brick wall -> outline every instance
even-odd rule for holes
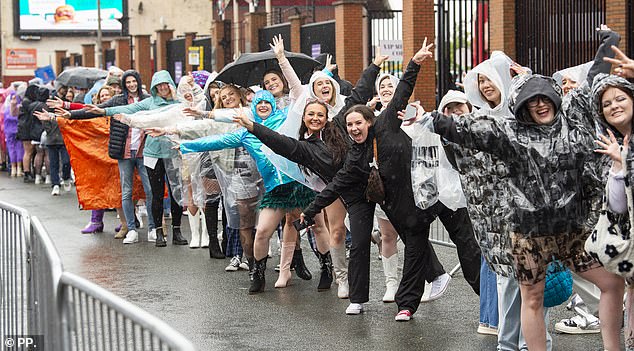
[[[364,68],[364,39],[363,27],[364,17],[364,5],[365,1],[357,0],[342,0],[332,3],[335,7],[336,33],[336,42],[337,54],[336,61],[339,71],[339,75],[343,78],[352,82],[356,82],[359,78]]]
[[[134,35],[134,64],[135,68],[140,74],[142,82],[151,82],[152,73],[151,56],[151,52],[150,35]]]
[[[634,35],[634,33],[630,32],[632,25],[628,25],[628,0],[606,0],[606,24],[613,30],[617,32],[621,35],[621,40],[618,46],[627,54],[631,48],[628,48],[628,39],[630,35]]]
[[[515,9],[515,0],[490,0],[489,3],[490,51],[499,50],[504,52],[515,61],[517,52],[516,47]]]

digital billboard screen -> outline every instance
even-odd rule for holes
[[[97,30],[98,15],[97,0],[16,0],[16,33],[21,34],[32,34],[36,35],[45,34],[86,34],[86,32],[93,32]],[[125,35],[121,20],[127,10],[127,0],[100,0],[101,14],[101,27],[104,34],[110,34]]]

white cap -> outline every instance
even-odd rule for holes
[[[471,105],[468,101],[466,96],[463,92],[455,90],[449,90],[443,97],[438,107],[438,111],[442,113],[447,105],[454,103],[466,103],[471,110]]]

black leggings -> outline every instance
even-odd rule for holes
[[[152,192],[152,200],[151,209],[155,224],[156,229],[162,227],[163,211],[163,199],[164,197],[166,173],[163,159],[158,159],[154,169],[146,167],[147,172]],[[170,188],[169,195],[171,203],[172,227],[180,227],[181,223],[182,211],[183,213],[182,207],[175,201]],[[167,182],[168,189],[170,187],[169,182]]]

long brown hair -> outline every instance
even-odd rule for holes
[[[231,89],[235,91],[238,95],[240,99],[242,105],[245,106],[247,105],[246,100],[239,87],[236,86],[232,84],[227,84],[221,88],[216,96],[215,104],[214,105],[214,109],[223,108],[225,108],[220,97],[221,97],[223,91],[227,89]]]
[[[345,141],[345,137],[335,125],[332,121],[327,121],[324,127],[321,131],[322,139],[332,154],[333,158],[333,164],[338,164],[344,161],[348,146]],[[327,117],[328,111],[328,107],[324,102],[317,100],[310,100],[305,106],[302,115],[302,122],[299,129],[299,140],[305,140],[304,136],[308,130],[303,120],[303,118],[306,113],[307,108],[312,105],[319,105],[323,107]]]
[[[272,73],[278,76],[278,78],[282,81],[283,85],[283,90],[282,90],[284,94],[288,94],[290,91],[287,80],[286,79],[281,71],[273,68],[274,69],[269,69],[265,71],[262,77],[261,86],[261,88],[266,90],[264,83],[264,78],[267,74]]]

